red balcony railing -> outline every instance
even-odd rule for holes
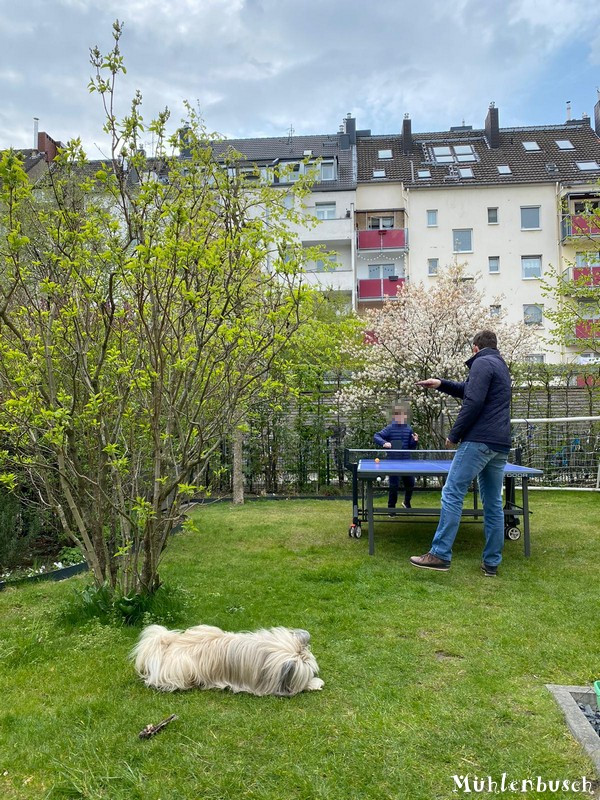
[[[585,277],[589,277],[589,280],[585,281],[586,284],[590,286],[600,286],[600,266],[592,266],[588,267],[573,267],[573,280],[576,281]]]
[[[600,338],[600,319],[596,320],[587,320],[576,324],[575,331],[575,335],[577,339],[583,339]]]
[[[398,229],[366,230],[358,231],[357,246],[359,250],[378,250],[397,249],[406,250],[408,247],[408,230],[403,227]]]
[[[367,279],[359,280],[359,287],[358,296],[359,300],[382,300],[386,297],[396,297],[404,283],[404,279],[400,278],[393,279],[387,278],[381,279]]]
[[[595,214],[594,216],[577,214],[565,214],[562,219],[562,238],[582,236],[600,236],[600,219]]]

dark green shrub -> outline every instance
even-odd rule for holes
[[[188,592],[179,586],[163,584],[152,594],[144,593],[140,594],[124,595],[112,590],[108,584],[104,584],[100,587],[89,585],[75,591],[65,607],[64,614],[65,620],[71,624],[79,624],[95,618],[106,624],[129,625],[135,626],[156,623],[174,625],[185,620],[188,606]]]

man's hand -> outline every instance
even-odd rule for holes
[[[456,443],[451,441],[450,439],[446,438],[445,443],[446,450],[447,449],[453,449],[456,445]]]
[[[386,442],[383,444],[383,448],[386,449],[391,449],[392,445],[391,442]]]
[[[415,382],[416,385],[422,388],[427,389],[435,389],[439,388],[441,384],[441,380],[434,378],[430,378]]]
[[[412,437],[415,442],[418,442],[419,440],[418,434],[414,433],[413,432]]]

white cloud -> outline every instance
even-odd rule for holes
[[[380,133],[399,131],[404,113],[410,112],[415,130],[435,130],[463,122],[481,127],[491,99],[499,106],[501,125],[555,122],[554,112],[570,97],[574,109],[591,108],[596,99],[593,65],[599,63],[600,8],[588,4],[584,13],[574,0],[455,0],[432,0],[421,10],[407,0],[368,5],[361,0],[227,0],[107,0],[58,0],[49,15],[44,0],[26,0],[15,6],[11,0],[0,0],[0,90],[7,104],[1,115],[0,146],[14,143],[34,115],[55,138],[97,137],[101,125],[99,99],[86,93],[89,76],[88,48],[98,43],[102,51],[112,47],[111,28],[115,17],[125,21],[122,48],[128,72],[121,80],[121,114],[137,87],[144,95],[146,120],[168,104],[177,123],[183,112],[183,98],[200,105],[208,127],[235,135],[285,135],[292,123],[297,133],[333,132],[349,109],[357,114],[357,125]],[[579,53],[576,81],[573,76],[572,51]]]

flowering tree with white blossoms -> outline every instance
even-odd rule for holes
[[[442,445],[460,406],[455,399],[436,391],[425,391],[415,385],[418,380],[430,377],[464,380],[469,372],[464,362],[470,357],[472,337],[478,330],[489,329],[496,331],[500,351],[509,367],[524,360],[525,354],[536,350],[536,337],[531,329],[523,324],[508,324],[502,314],[493,316],[477,284],[479,278],[468,275],[463,264],[452,264],[440,272],[433,287],[427,288],[422,284],[406,283],[396,299],[385,302],[382,308],[368,310],[365,340],[355,350],[354,357],[362,359],[363,366],[354,373],[351,385],[341,391],[339,399],[346,412],[364,418],[369,411],[388,416],[391,403],[400,398],[407,398],[411,402],[413,426],[420,436],[421,446],[438,447]]]

